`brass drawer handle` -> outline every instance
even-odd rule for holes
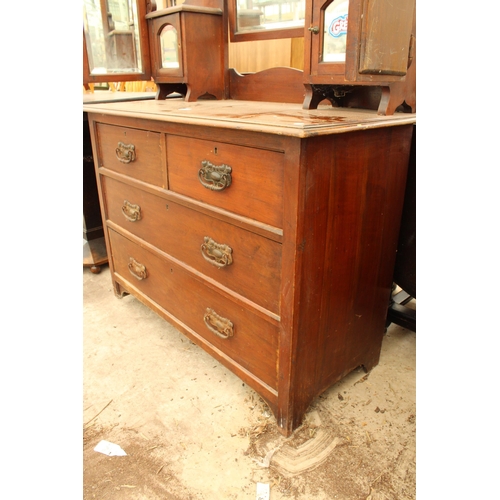
[[[139,205],[132,204],[126,200],[124,200],[122,208],[122,212],[124,216],[127,220],[131,222],[135,222],[141,220],[142,216],[141,215],[141,209]]]
[[[130,257],[128,266],[129,270],[129,271],[136,279],[141,280],[146,279],[148,275],[147,271],[145,266],[134,259],[134,258]]]
[[[211,238],[207,236],[204,237],[204,242],[201,246],[201,252],[204,259],[216,267],[221,268],[231,265],[233,261],[232,256],[232,248],[225,244],[220,244],[215,241]]]
[[[206,160],[201,161],[202,166],[198,173],[199,180],[204,187],[213,191],[221,191],[227,188],[231,185],[232,181],[231,173],[233,169],[229,166],[224,164],[217,166]]]
[[[125,144],[120,141],[116,150],[116,156],[119,161],[126,164],[133,162],[136,158],[135,151],[135,146],[132,144]]]
[[[221,338],[226,339],[234,335],[234,327],[233,323],[229,320],[220,316],[211,308],[207,308],[204,316],[204,320],[205,324],[210,331],[216,335]]]

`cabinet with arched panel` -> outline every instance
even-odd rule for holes
[[[163,98],[174,91],[185,96],[186,101],[195,101],[199,99],[223,99],[226,95],[224,79],[226,51],[224,49],[226,28],[224,29],[222,8],[183,4],[152,12],[146,15],[150,40],[152,76],[159,89],[158,97]]]

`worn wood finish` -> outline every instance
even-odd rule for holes
[[[349,0],[349,26],[346,41],[346,55],[345,62],[329,62],[323,60],[323,35],[324,11],[330,2],[323,0],[311,0],[306,11],[304,45],[304,84],[306,88],[306,95],[303,105],[305,109],[315,109],[322,100],[321,96],[322,86],[331,86],[343,91],[350,86],[377,86],[383,88],[377,112],[382,115],[392,115],[398,107],[405,102],[414,113],[416,109],[415,96],[416,81],[414,68],[416,40],[416,23],[415,0],[403,0],[396,5],[390,0]],[[408,69],[413,65],[413,70]]]
[[[292,104],[230,100],[216,101],[206,101],[187,104],[182,98],[170,100],[104,104],[96,106],[90,105],[84,107],[84,111],[97,112],[106,116],[106,122],[131,128],[148,129],[151,125],[151,120],[155,120],[153,129],[176,135],[188,135],[195,133],[195,139],[220,139],[223,132],[225,142],[254,147],[258,149],[283,150],[288,145],[289,137],[305,137],[334,134],[415,123],[415,115],[398,113],[393,116],[380,116],[368,110],[356,109],[332,108],[328,106],[322,106],[315,110],[305,110]],[[194,133],[193,125],[197,127]]]
[[[364,2],[362,22],[360,54],[358,72],[361,74],[405,76],[407,71],[412,25],[415,7],[415,0],[399,0],[395,9],[393,2],[384,0],[370,0]],[[388,48],[397,48],[397,50],[388,50]]]
[[[359,365],[369,370],[378,363],[390,295],[414,119],[409,113],[386,118],[367,111],[337,109],[306,111],[296,104],[242,102],[194,103],[189,109],[174,102],[137,103],[88,106],[96,155],[101,205],[105,213],[106,239],[112,258],[110,265],[116,294],[131,293],[157,312],[242,378],[268,402],[284,435],[288,435],[301,423],[305,411],[316,396]],[[164,188],[108,168],[103,160],[114,148],[110,127],[138,129],[160,139],[167,149],[146,153],[152,162],[161,164],[169,181]],[[200,198],[195,187],[199,183],[190,162],[200,162],[206,153],[215,155],[215,147],[224,160],[236,161],[235,171],[249,167],[251,174],[233,180],[239,202],[217,205],[213,197]],[[236,236],[248,262],[247,275],[224,276],[224,269],[209,272],[195,261],[204,227],[218,230],[217,239],[225,243]],[[263,286],[268,274],[258,256],[259,237],[271,240],[268,257],[277,288],[261,288],[263,293],[277,294],[268,305],[253,296],[247,286]],[[123,197],[135,198],[129,202],[144,206],[144,229],[130,228],[134,223],[119,220]],[[170,227],[165,219],[166,203],[178,220],[171,226],[179,241],[161,232]],[[222,338],[206,326],[207,309],[213,310],[207,317],[229,338]],[[266,208],[250,210],[250,196],[262,201]],[[143,264],[147,270],[141,281],[130,274],[129,265],[139,273]],[[137,147],[137,157],[145,152]],[[186,225],[184,232],[175,224]]]
[[[306,30],[305,39],[305,60],[304,67],[306,83],[329,84],[346,84],[352,82],[383,85],[393,81],[402,81],[406,72],[406,65],[409,55],[409,44],[412,32],[412,22],[414,14],[414,0],[404,0],[404,9],[399,17],[395,12],[399,13],[401,9],[395,9],[390,0],[349,0],[349,27],[347,36],[346,57],[345,62],[323,62],[323,36],[324,8],[329,3],[324,0],[312,0],[305,18],[306,27],[318,27],[319,33]],[[401,66],[403,59],[405,63],[402,70]]]
[[[383,87],[383,95],[378,110],[379,114],[384,114],[389,115],[394,113],[403,103],[412,113],[416,113],[416,23],[416,13],[414,13],[410,50],[407,73],[404,81],[391,83],[389,86]]]

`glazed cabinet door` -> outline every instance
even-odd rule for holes
[[[336,76],[340,81],[344,79],[345,69],[349,0],[312,0],[312,6],[310,14],[311,18],[305,40],[305,50],[310,56],[310,64],[308,69],[310,77],[321,76]]]
[[[151,0],[83,0],[83,82],[86,87],[89,83],[108,82],[139,81],[151,79],[150,57],[146,19],[146,13],[151,7]]]
[[[405,77],[412,46],[412,31],[415,6],[415,0],[356,0],[311,0],[305,32],[305,74],[307,83],[330,84],[347,84],[351,82],[362,82],[382,84],[386,82],[398,81]]]

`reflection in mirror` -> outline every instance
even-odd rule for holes
[[[237,32],[242,33],[256,31],[281,29],[303,27],[305,15],[305,0],[237,0]]]
[[[349,0],[333,0],[324,11],[323,42],[323,62],[344,62],[346,53],[346,44],[348,20],[348,12]]]
[[[168,24],[162,29],[160,36],[162,68],[179,68],[178,41],[177,31],[172,25]]]
[[[91,75],[142,73],[140,51],[139,27],[137,21],[137,9],[135,0],[84,0],[84,30]]]

